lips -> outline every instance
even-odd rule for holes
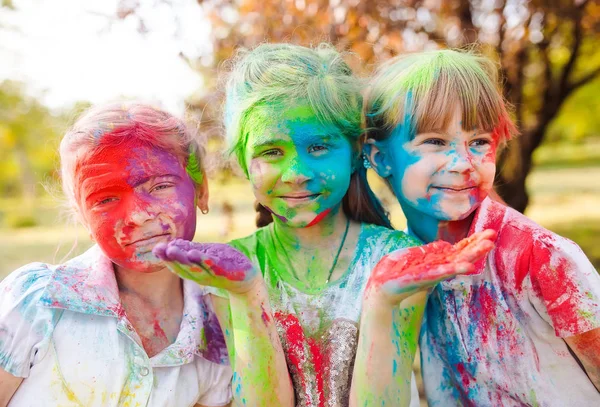
[[[431,188],[440,190],[444,192],[455,193],[465,192],[469,192],[476,189],[478,187],[474,186],[435,186]]]
[[[320,194],[304,193],[296,193],[292,194],[280,195],[279,198],[287,200],[296,201],[310,200],[313,199],[317,198]]]
[[[139,246],[158,243],[160,241],[164,240],[165,237],[169,237],[171,235],[168,233],[164,233],[160,234],[141,237],[128,243],[124,244],[125,247],[134,245]]]

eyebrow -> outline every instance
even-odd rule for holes
[[[124,178],[118,178],[106,181],[103,176],[90,177],[83,181],[81,187],[85,191],[91,189],[94,190],[88,194],[84,194],[84,198],[86,201],[93,196],[108,191],[132,189],[149,181],[157,178],[168,177],[177,178],[175,179],[181,180],[180,176],[176,174],[169,174],[152,175],[134,180],[133,185],[129,184]]]
[[[289,140],[281,139],[271,139],[273,138],[265,140],[264,141],[258,140],[256,142],[250,143],[250,146],[255,149],[258,148],[268,146],[278,145],[283,144],[287,144],[291,142]]]

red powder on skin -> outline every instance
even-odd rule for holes
[[[307,376],[303,369],[309,355],[306,354],[307,346],[310,353],[314,368],[319,396],[318,405],[324,407],[325,403],[323,391],[324,387],[323,374],[323,358],[322,353],[314,339],[307,340],[299,321],[295,315],[276,312],[274,317],[284,329],[287,346],[287,354],[289,363],[293,366],[298,373],[303,390],[306,388]]]
[[[398,262],[392,261],[381,263],[374,269],[367,288],[374,285],[379,285],[398,278],[411,275],[406,273],[407,270],[413,269],[413,273],[425,274],[429,270],[439,265],[447,264],[449,255],[453,252],[451,244],[442,242],[438,242],[422,247],[427,250],[424,254],[421,250],[411,250],[404,255],[402,261]]]
[[[208,259],[204,261],[208,267],[217,275],[220,276],[225,277],[229,280],[234,281],[244,281],[247,275],[248,274],[246,270],[243,270],[228,268],[219,267],[219,264],[215,263]]]
[[[331,212],[331,208],[329,208],[322,212],[313,219],[307,226],[308,228],[317,224],[322,220]]]
[[[262,314],[261,312],[261,317],[265,326],[269,326],[268,325],[271,321],[271,319],[269,315],[266,311],[264,307],[264,304],[261,304],[261,308]]]

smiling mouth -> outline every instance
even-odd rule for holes
[[[141,245],[158,242],[159,240],[163,240],[161,239],[166,236],[170,236],[170,234],[168,233],[163,233],[165,234],[161,234],[143,238],[141,239],[136,240],[132,242],[125,244],[125,246],[137,245]]]
[[[280,198],[283,199],[293,201],[302,201],[311,200],[316,198],[321,195],[319,194],[304,194],[300,195],[281,195]]]
[[[470,191],[476,189],[476,187],[475,186],[461,187],[443,187],[435,186],[437,187],[433,187],[433,188],[446,192],[465,192]]]

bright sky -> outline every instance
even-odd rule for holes
[[[184,98],[200,89],[203,80],[177,55],[181,52],[190,57],[209,54],[211,49],[208,41],[209,25],[203,20],[202,10],[195,0],[172,0],[175,10],[151,0],[139,0],[142,5],[140,12],[150,32],[142,36],[137,30],[138,22],[136,18],[115,20],[117,0],[14,0],[15,11],[0,8],[0,80],[11,79],[26,82],[29,93],[39,97],[51,108],[67,107],[79,99],[99,103],[123,97],[133,97],[160,103],[171,112],[182,112]],[[176,24],[174,15],[180,20]]]

